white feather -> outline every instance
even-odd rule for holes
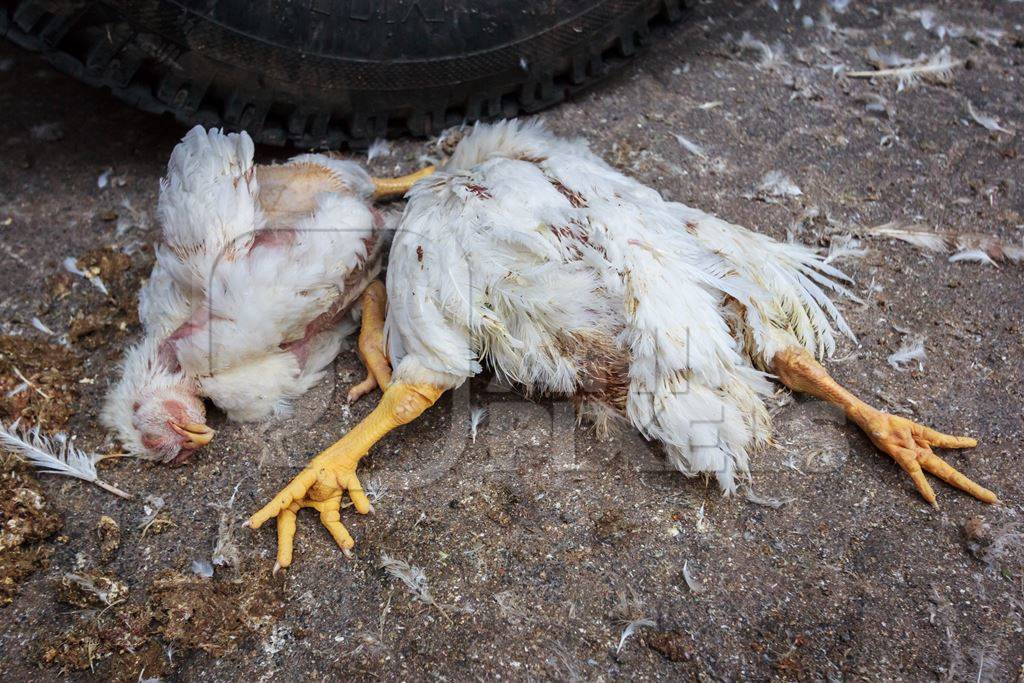
[[[926,354],[924,346],[924,337],[919,335],[910,336],[902,342],[900,348],[895,352],[887,357],[887,361],[893,368],[899,371],[904,371],[906,366],[915,362],[918,364],[919,369],[923,369],[923,362],[926,358]]]
[[[972,103],[968,100],[967,104],[968,112],[972,119],[982,127],[990,131],[996,131],[1012,135],[1014,132],[1002,126],[996,118],[982,114],[976,111]]]
[[[688,567],[688,560],[684,561],[683,572],[684,579],[691,591],[698,594],[704,592],[705,588],[702,582],[692,573],[690,571]]]
[[[860,258],[864,256],[868,253],[868,249],[862,246],[860,241],[856,239],[853,235],[835,235],[830,241],[828,254],[824,260],[826,264],[834,262],[841,259]]]
[[[367,148],[367,163],[371,162],[375,159],[391,155],[391,147],[388,141],[382,138],[378,138]]]
[[[37,330],[41,332],[50,336],[54,336],[56,333],[42,322],[38,317],[33,317],[31,321],[32,326]]]
[[[481,425],[487,414],[487,409],[485,408],[475,406],[470,408],[470,435],[473,443],[475,443],[479,426]]]
[[[921,80],[938,83],[947,83],[951,80],[953,71],[961,62],[950,57],[950,50],[947,45],[930,57],[923,57],[911,64],[897,67],[883,68],[872,71],[858,71],[846,72],[847,76],[853,78],[884,78],[897,80],[899,91],[917,83]]]
[[[892,222],[867,230],[868,235],[899,240],[926,250],[934,252],[944,252],[948,249],[946,237],[940,234],[925,232],[912,225],[908,226],[900,222]]]
[[[101,278],[79,268],[76,257],[68,257],[63,260],[62,264],[64,268],[68,272],[86,279],[97,289],[105,295],[110,294]]]
[[[674,134],[677,141],[684,149],[692,154],[701,158],[707,158],[707,155],[703,147],[680,134]]]
[[[400,581],[406,586],[416,599],[426,604],[432,605],[436,604],[428,585],[427,577],[420,567],[414,566],[405,561],[390,557],[390,556],[382,552],[378,566],[383,569],[390,575]]]
[[[984,250],[975,248],[963,249],[958,251],[949,257],[950,262],[968,261],[973,262],[996,266],[996,262]]]
[[[656,622],[649,618],[640,618],[627,623],[620,636],[616,650],[616,654],[620,654],[627,641],[641,628],[648,627],[656,627]]]
[[[782,197],[793,197],[800,196],[804,193],[792,180],[789,176],[779,170],[774,170],[767,173],[762,179],[757,188],[757,193],[765,196]]]
[[[74,477],[97,485],[109,492],[124,498],[132,498],[129,494],[99,479],[95,464],[106,457],[100,454],[87,453],[75,447],[64,433],[59,433],[51,438],[42,434],[38,426],[30,430],[19,429],[18,420],[8,426],[0,424],[0,442],[10,451],[24,459],[44,473]]]

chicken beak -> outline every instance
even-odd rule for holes
[[[375,189],[373,199],[382,199],[391,197],[404,195],[416,182],[433,174],[436,170],[434,166],[430,165],[414,173],[399,177],[393,178],[371,178]]]
[[[206,425],[198,423],[188,423],[181,425],[172,422],[170,425],[175,432],[189,440],[185,447],[193,449],[197,449],[209,443],[215,435],[215,431]]]

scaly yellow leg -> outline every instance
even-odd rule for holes
[[[404,195],[416,182],[434,173],[436,168],[432,165],[410,174],[394,178],[371,178],[375,188],[374,199],[381,199]]]
[[[347,556],[355,542],[340,521],[340,510],[343,492],[347,491],[357,512],[365,515],[373,510],[356,474],[356,467],[361,459],[373,445],[394,428],[412,421],[435,402],[445,391],[443,387],[417,384],[392,384],[385,392],[379,404],[368,416],[341,439],[318,455],[285,487],[267,505],[251,516],[246,524],[255,530],[272,518],[277,517],[278,537],[278,553],[274,571],[291,564],[297,513],[302,508],[313,508],[320,512],[321,521]]]
[[[932,452],[931,446],[950,448],[972,448],[978,444],[974,438],[946,435],[902,417],[884,413],[866,404],[837,383],[810,353],[799,347],[791,347],[776,354],[773,369],[783,383],[793,390],[808,393],[841,407],[847,416],[861,428],[878,448],[891,456],[910,475],[922,497],[937,508],[936,497],[923,472],[927,471],[984,502],[992,504],[1000,502],[996,494],[969,479]]]
[[[377,279],[367,287],[362,296],[362,315],[361,328],[358,343],[358,351],[366,369],[366,378],[349,390],[347,399],[351,404],[380,385],[383,391],[391,384],[391,367],[384,348],[384,334],[383,330],[386,310],[386,291],[383,284]]]

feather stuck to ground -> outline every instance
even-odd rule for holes
[[[700,158],[707,158],[707,155],[703,147],[680,134],[675,134],[674,136],[681,147],[690,153]]]
[[[930,83],[945,84],[952,80],[953,69],[962,63],[958,60],[951,59],[950,50],[947,45],[930,57],[922,56],[910,63],[894,66],[879,68],[880,63],[886,63],[872,60],[873,55],[869,54],[869,59],[877,69],[873,71],[856,71],[846,72],[846,76],[852,78],[882,78],[893,79],[897,81],[897,90],[901,91],[923,80]],[[878,51],[871,51],[876,59],[880,57]]]
[[[778,509],[786,505],[795,501],[795,498],[778,499],[773,497],[760,495],[748,486],[745,490],[745,494],[746,500],[757,505]]]
[[[487,415],[487,409],[482,407],[472,407],[470,411],[470,434],[472,442],[476,444],[478,429]]]
[[[1003,127],[995,117],[985,115],[976,111],[972,103],[968,100],[967,105],[968,112],[970,116],[974,121],[987,130],[995,132],[1000,132],[1013,135],[1013,131]]]
[[[772,47],[763,41],[755,38],[748,32],[744,32],[741,37],[736,43],[736,47],[743,51],[751,51],[761,56],[756,65],[758,68],[773,69],[781,65],[784,61],[784,49],[781,42],[776,42]]]
[[[689,589],[694,593],[699,594],[704,592],[705,588],[703,584],[694,574],[690,572],[688,565],[688,561],[684,561],[683,568],[683,577]]]
[[[436,605],[435,600],[430,591],[425,573],[420,567],[414,566],[405,561],[391,557],[383,552],[377,567],[384,569],[388,574],[402,582],[409,590],[417,600],[429,605]]]
[[[866,230],[863,234],[874,237],[899,240],[930,252],[951,254],[949,261],[972,261],[994,265],[1003,261],[1020,262],[1024,257],[1024,245],[1010,245],[995,236],[978,233],[967,233],[959,234],[930,232],[923,230],[917,225],[907,225],[898,221],[894,221]]]
[[[923,362],[926,357],[924,345],[925,336],[921,335],[908,335],[903,341],[901,345],[897,351],[887,357],[887,362],[895,369],[902,372],[910,365],[916,362],[919,370],[923,370]]]
[[[762,179],[756,189],[756,196],[760,198],[771,197],[794,197],[801,196],[803,193],[799,186],[796,185],[789,176],[779,170],[774,170],[767,173]]]
[[[0,443],[13,453],[45,473],[69,476],[93,483],[107,491],[123,498],[131,498],[131,495],[120,489],[99,479],[95,464],[109,456],[85,452],[73,446],[65,433],[59,433],[51,438],[42,434],[38,426],[30,430],[21,430],[16,420],[9,427],[0,423]]]
[[[638,629],[645,627],[656,627],[656,622],[649,618],[641,618],[630,622],[626,625],[621,634],[616,650],[616,655],[620,654],[628,639],[635,634]]]
[[[371,144],[367,150],[367,163],[371,162],[375,159],[385,157],[391,155],[391,148],[390,144],[386,139],[378,138]]]
[[[869,250],[865,247],[863,247],[861,242],[852,235],[836,235],[831,240],[829,246],[829,250],[824,262],[828,264],[839,260],[860,258],[866,255]]]
[[[97,275],[80,268],[75,257],[68,257],[63,260],[62,264],[65,270],[72,274],[85,278],[97,289],[106,296],[110,294],[103,280]]]
[[[218,529],[211,558],[212,565],[224,567],[237,567],[239,562],[239,551],[234,536],[238,521],[234,508],[236,497],[242,482],[238,482],[234,488],[232,495],[226,503],[210,505],[220,511]]]

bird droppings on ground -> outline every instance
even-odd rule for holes
[[[98,554],[97,559],[102,564],[107,564],[115,557],[120,547],[121,541],[121,532],[120,525],[112,518],[103,514],[100,518],[95,530],[98,541]]]
[[[128,586],[122,581],[116,577],[95,571],[80,572],[70,572],[63,575],[56,584],[56,597],[59,602],[79,608],[110,607],[124,601],[128,594]]]
[[[136,682],[143,667],[149,676],[164,676],[174,669],[175,658],[186,658],[199,651],[221,659],[233,655],[245,640],[269,634],[281,603],[263,579],[253,577],[226,582],[170,571],[158,575],[146,588],[147,602],[134,602],[126,598],[127,589],[120,579],[99,574],[67,575],[61,581],[58,599],[79,608],[105,606],[102,610],[81,611],[75,615],[73,627],[38,645],[37,656],[41,662],[54,665],[69,674],[80,671],[105,671],[104,679]]]
[[[0,456],[0,521],[0,608],[9,605],[18,593],[21,582],[37,571],[48,567],[54,549],[44,542],[62,528],[62,518],[47,499],[37,480],[29,472],[29,468],[7,456]]]
[[[772,235],[827,247],[835,235],[856,235],[870,253],[843,262],[862,301],[842,307],[859,340],[841,348],[830,369],[857,392],[886,408],[980,440],[974,451],[950,455],[951,464],[997,489],[1006,506],[987,508],[938,483],[939,513],[920,503],[898,469],[839,415],[798,396],[774,412],[778,444],[753,460],[755,492],[789,504],[777,508],[752,504],[663,469],[661,455],[629,432],[602,439],[575,424],[570,406],[542,397],[528,403],[484,377],[465,388],[465,414],[447,402],[382,442],[362,465],[362,481],[377,480],[390,489],[372,517],[341,513],[356,541],[355,560],[344,560],[310,512],[301,513],[296,565],[272,581],[274,530],[233,530],[239,563],[204,578],[191,572],[193,560],[212,561],[225,503],[238,488],[233,511],[244,519],[308,459],[367,414],[370,405],[341,406],[352,379],[363,376],[356,355],[344,351],[326,380],[296,405],[292,416],[263,425],[230,425],[214,413],[219,439],[185,468],[169,469],[125,459],[103,462],[101,474],[138,495],[124,502],[83,483],[53,476],[15,485],[35,492],[45,511],[20,547],[0,550],[2,592],[14,602],[0,610],[0,666],[12,679],[66,674],[79,680],[369,678],[593,679],[742,678],[1015,680],[1024,665],[1021,543],[1006,543],[1020,530],[1024,484],[1019,466],[1024,396],[1024,269],[990,247],[1019,248],[1024,237],[1024,189],[1019,178],[1023,136],[989,129],[969,112],[1020,132],[1024,3],[815,2],[746,2],[693,3],[693,18],[615,79],[542,116],[562,136],[582,135],[597,153],[663,194]],[[125,344],[138,337],[133,298],[152,265],[157,186],[169,153],[186,130],[59,75],[37,57],[2,44],[0,144],[9,163],[0,168],[0,261],[4,264],[0,353],[0,411],[7,424],[19,415],[108,453],[95,416]],[[915,61],[945,49],[957,63],[947,84],[922,81],[898,93],[898,79],[850,78],[844,72],[874,70],[868,50]],[[58,602],[54,584],[65,574],[100,571],[128,585],[128,599],[110,608],[75,609]],[[435,599],[467,608],[442,615],[376,566],[383,551],[423,570]],[[410,171],[443,152],[431,141],[398,140],[370,166],[377,176]],[[650,618],[615,655],[624,625],[609,609],[625,586],[633,586],[645,609],[624,619]],[[892,323],[926,337],[927,360],[897,373],[886,361],[902,342]],[[786,174],[804,194],[765,202],[746,198],[771,170]],[[941,237],[936,251],[867,231],[890,222]],[[972,234],[998,265],[947,261]],[[119,523],[121,546],[106,561],[97,525],[104,514]],[[71,255],[83,271],[94,266],[116,302],[60,264]],[[784,58],[765,68],[760,47],[738,51],[733,44],[745,32]],[[471,405],[489,409],[474,445],[468,426]],[[33,138],[32,126],[59,122],[60,143]],[[707,590],[692,594],[681,571],[686,562]],[[708,160],[687,151],[676,134],[700,145]],[[54,400],[24,387],[12,365]],[[33,477],[9,461],[2,477]],[[257,155],[285,159],[295,151],[267,149]],[[204,600],[229,617],[214,622]],[[171,571],[175,588],[153,589]],[[30,513],[0,506],[3,519]],[[1004,551],[989,568],[989,547]],[[65,338],[79,319],[78,342]],[[96,180],[113,168],[105,189]]]
[[[0,335],[0,419],[8,423],[18,420],[25,427],[38,425],[46,430],[59,429],[65,425],[76,408],[79,392],[78,381],[81,371],[80,359],[68,348],[50,342],[25,336]]]

